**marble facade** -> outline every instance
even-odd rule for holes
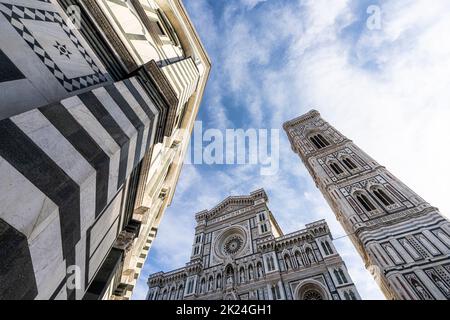
[[[333,244],[333,240],[326,222],[322,220],[308,224],[303,229],[284,235],[267,204],[268,198],[264,190],[260,189],[244,196],[230,196],[210,210],[205,210],[196,214],[196,226],[190,261],[184,267],[168,272],[160,272],[150,275],[148,280],[149,290],[147,300],[359,300],[360,296],[348,273],[346,266]]]
[[[388,170],[377,162],[322,118],[318,111],[312,110],[306,114],[285,123],[284,127],[291,143],[292,149],[299,156],[350,238],[385,295],[389,299],[416,300],[441,300],[450,299],[450,223],[436,208],[432,206],[397,178]]]
[[[129,299],[165,209],[169,205],[179,174],[209,72],[210,62],[180,0],[101,0],[0,0],[0,176],[0,253],[0,299]],[[80,12],[81,28],[77,28],[71,16],[74,7]]]

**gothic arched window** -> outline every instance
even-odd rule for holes
[[[311,248],[306,248],[305,253],[310,264],[316,262],[315,256]]]
[[[221,274],[219,274],[217,275],[216,284],[216,288],[219,289],[222,287],[222,279]]]
[[[328,249],[329,253],[329,254],[333,254],[334,253],[331,247],[331,246],[328,241],[325,241],[325,244]]]
[[[253,266],[251,265],[249,265],[248,270],[248,278],[249,280],[253,280],[253,271],[254,273]]]
[[[346,290],[344,293],[344,296],[345,300],[350,300],[350,296]]]
[[[355,293],[351,290],[349,291],[350,293],[351,300],[357,300]]]
[[[227,283],[231,280],[229,280],[230,278],[233,283],[238,279],[235,279],[234,270],[232,266],[230,265],[228,265],[226,269],[224,281]]]
[[[275,284],[271,286],[272,295],[274,300],[278,300],[281,299],[281,295],[280,290],[278,284]]]
[[[205,293],[206,281],[204,277],[201,281],[200,289],[200,293]]]
[[[338,271],[337,271],[335,268],[334,273],[336,280],[337,278],[338,284],[343,284],[342,280]]]
[[[184,290],[183,292],[184,288],[183,285],[180,285],[178,289],[178,294],[177,298],[178,300],[182,300],[184,294]]]
[[[346,157],[344,158],[342,158],[342,162],[345,164],[348,169],[352,170],[357,168],[357,166],[350,158]]]
[[[394,203],[394,201],[380,188],[376,188],[378,189],[374,189],[373,192],[376,196],[383,204],[387,206],[395,204]]]
[[[289,254],[286,253],[284,256],[284,261],[286,269],[287,270],[291,268],[291,264]]]
[[[317,134],[315,135],[310,137],[311,142],[315,145],[317,149],[321,149],[326,147],[330,145],[330,144],[321,134]]]
[[[344,283],[347,283],[347,279],[345,275],[345,274],[341,268],[339,268],[339,271],[338,269],[341,278]]]
[[[364,194],[360,194],[356,196],[357,199],[364,208],[366,211],[370,212],[376,210],[375,206],[372,203]]]
[[[272,271],[274,268],[274,263],[273,258],[270,254],[270,256],[267,256],[266,259],[267,269],[268,271]]]
[[[301,267],[303,265],[302,260],[301,253],[297,250],[294,255],[297,263],[298,267]]]
[[[331,161],[330,166],[333,170],[335,174],[339,175],[343,173],[344,173],[344,172],[340,166],[336,163]]]
[[[326,255],[329,255],[330,254],[327,247],[326,246],[324,242],[321,242],[321,244],[322,248]]]
[[[240,283],[244,283],[245,281],[245,272],[243,267],[241,267],[240,270]]]
[[[214,282],[213,276],[210,276],[208,283],[208,291],[212,291],[213,290]]]
[[[176,295],[175,291],[175,287],[172,287],[170,294],[169,300],[175,300]]]
[[[261,262],[258,262],[257,265],[257,277],[259,278],[263,277],[263,270]]]

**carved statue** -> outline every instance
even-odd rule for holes
[[[311,250],[307,250],[308,252],[308,256],[311,263],[314,263],[315,262],[315,258]]]
[[[420,296],[420,297],[426,300],[431,298],[424,288],[418,283],[419,282],[414,281],[414,285],[418,292]]]
[[[432,278],[436,285],[444,292],[447,297],[450,296],[450,291],[444,283],[435,275],[433,275]]]

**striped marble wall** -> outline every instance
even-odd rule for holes
[[[82,298],[87,287],[110,249],[121,230],[120,212],[123,205],[124,182],[154,142],[158,111],[135,77],[125,80],[89,91],[0,121],[0,239],[0,299],[17,299]],[[80,286],[74,291],[67,286],[74,265],[78,267],[81,274]]]
[[[172,87],[175,91],[178,99],[178,112],[181,112],[183,107],[188,100],[190,98],[197,87],[199,76],[199,72],[192,58],[191,57],[163,66],[161,69],[164,74],[169,81]]]

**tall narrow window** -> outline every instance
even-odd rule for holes
[[[338,175],[343,173],[344,171],[342,169],[337,163],[331,162],[330,165],[334,172]]]
[[[364,208],[368,212],[376,210],[375,206],[372,203],[364,194],[361,194],[357,196],[357,198],[360,203]]]
[[[273,256],[268,256],[266,261],[267,263],[267,267],[268,271],[271,271],[275,269],[275,265],[274,261]]]
[[[333,254],[333,250],[332,250],[331,246],[328,241],[325,241],[325,244],[328,249],[329,253],[329,254]]]
[[[261,233],[267,232],[268,230],[267,225],[266,224],[262,224],[261,227]]]
[[[206,282],[204,278],[201,280],[200,291],[200,293],[204,293],[205,291]]]
[[[320,134],[319,134],[316,136],[325,146],[329,146],[331,144]]]
[[[272,291],[272,295],[275,300],[277,300],[281,299],[281,296],[278,284],[274,284],[276,285],[272,285],[271,289]]]
[[[285,267],[286,265],[286,270],[289,270],[291,267],[290,258],[288,254],[287,253],[284,257]]]
[[[352,170],[357,168],[356,164],[349,158],[343,158],[342,161],[346,166],[348,169]]]
[[[301,255],[299,251],[296,251],[294,255],[297,263],[298,267],[301,267],[303,265],[302,260],[302,259]]]
[[[330,143],[320,134],[318,134],[311,137],[310,138],[311,142],[318,148],[316,149],[321,149],[326,147],[330,145]]]
[[[240,272],[240,283],[244,283],[245,281],[245,272],[243,267],[241,267]]]
[[[221,274],[219,274],[217,275],[216,284],[216,288],[219,289],[222,287],[222,279]]]
[[[323,249],[323,250],[327,256],[328,254],[329,256],[329,252],[328,249],[325,244],[326,243],[322,242],[321,245]]]
[[[214,280],[212,276],[209,278],[208,290],[210,291],[214,290],[213,289]]]
[[[377,189],[373,191],[376,196],[383,204],[387,206],[390,205],[394,204],[394,201],[381,189]]]
[[[258,262],[257,265],[257,277],[260,278],[263,276],[263,270],[261,262]]]
[[[187,294],[188,294],[192,293],[193,287],[193,279],[189,279],[187,290]]]
[[[351,290],[350,289],[350,294],[351,300],[357,300],[355,293]]]
[[[335,268],[334,273],[336,280],[337,278],[338,284],[343,284],[342,280],[338,271],[337,271]]]
[[[345,300],[350,300],[350,297],[347,291],[345,291],[344,294]]]
[[[253,280],[253,271],[254,273],[253,269],[253,266],[251,265],[249,265],[248,270],[248,278],[249,280]]]
[[[341,268],[339,268],[339,273],[343,282],[346,283],[347,283],[347,279],[345,275],[345,274]]]

